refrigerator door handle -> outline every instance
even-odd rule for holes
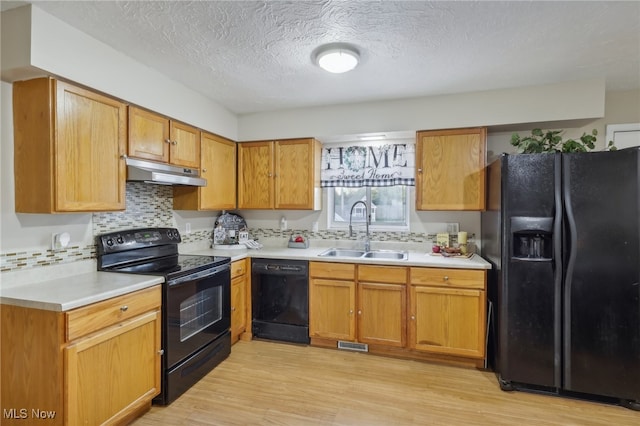
[[[562,186],[564,210],[567,226],[566,234],[567,232],[566,242],[568,250],[568,260],[566,264],[564,283],[564,293],[563,297],[564,303],[564,320],[563,318],[564,330],[563,350],[564,358],[564,371],[563,386],[566,388],[571,388],[571,350],[572,346],[571,323],[571,295],[573,276],[577,254],[577,228],[571,202],[571,185],[569,159],[565,157],[563,163],[563,181]]]
[[[562,232],[563,228],[563,208],[562,185],[562,166],[561,155],[557,154],[554,160],[554,205],[553,240],[553,254],[552,252],[554,275],[554,345],[555,349],[554,354],[554,378],[555,384],[558,388],[562,386],[562,334],[562,297],[563,267],[562,258],[563,236]]]

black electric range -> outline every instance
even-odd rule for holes
[[[144,228],[114,232],[97,236],[98,271],[164,276],[165,280],[162,295],[162,384],[160,395],[154,399],[154,403],[164,405],[169,404],[229,356],[231,344],[230,331],[231,314],[230,289],[230,257],[178,254],[178,248],[181,238],[177,228]]]

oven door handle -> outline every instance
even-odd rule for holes
[[[216,275],[225,271],[230,271],[230,264],[224,264],[226,265],[219,266],[195,273],[191,274],[185,276],[170,280],[167,282],[168,286],[173,286],[181,284],[187,282],[211,276]]]

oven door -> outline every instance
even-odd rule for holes
[[[165,361],[165,368],[169,369],[216,339],[230,329],[231,318],[230,311],[230,265],[227,264],[201,272],[172,280],[168,279],[165,289],[164,311],[165,317],[164,325],[165,329],[164,337]]]

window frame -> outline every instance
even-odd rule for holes
[[[377,224],[373,221],[369,227],[370,231],[385,232],[406,232],[410,231],[410,219],[411,213],[410,198],[410,186],[406,185],[401,185],[405,193],[405,213],[404,224],[398,225],[392,225],[387,223],[383,224]],[[340,187],[326,187],[327,191],[327,230],[348,230],[349,226],[348,220],[342,223],[334,221],[335,214],[334,209],[335,189]],[[372,186],[363,186],[365,189],[367,209],[371,212],[371,194]],[[354,228],[357,232],[361,226],[364,231],[364,224],[361,222],[354,222],[353,224],[358,226]]]

